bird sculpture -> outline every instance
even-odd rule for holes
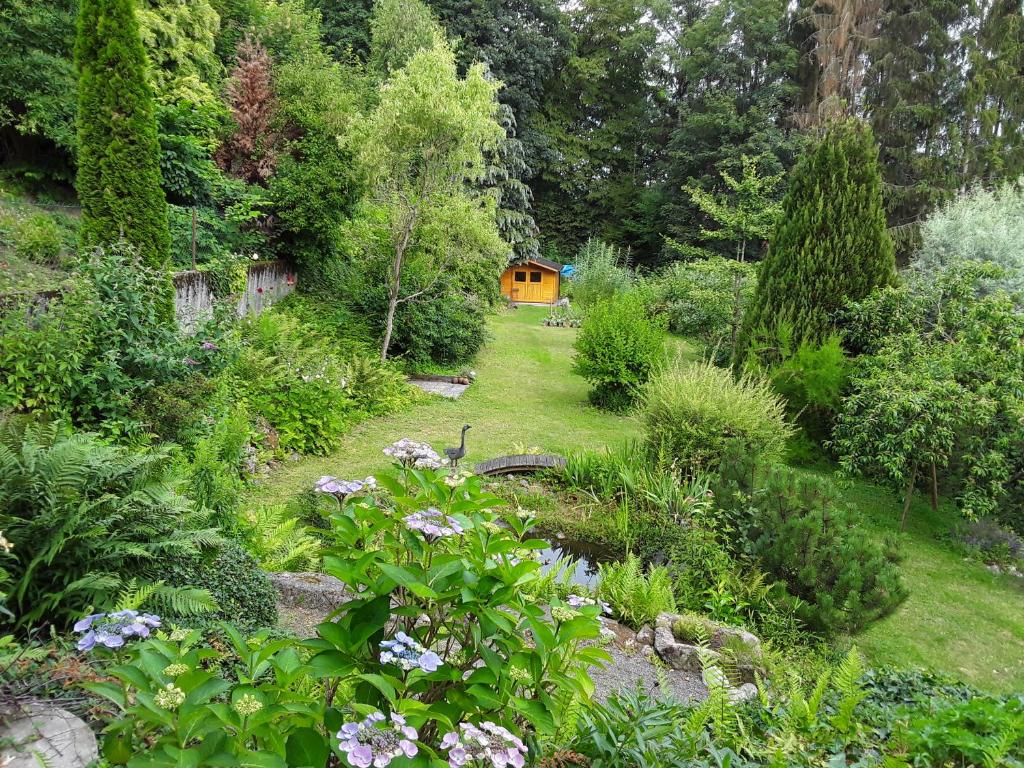
[[[466,452],[466,433],[471,427],[467,424],[463,426],[461,434],[461,442],[459,448],[444,448],[444,453],[449,460],[452,467],[457,467],[459,460],[465,456]]]

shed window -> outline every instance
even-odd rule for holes
[[[525,271],[515,271],[514,274],[514,282],[526,282],[527,279]]]
[[[530,283],[537,283],[541,282],[542,276],[540,272],[530,272]]]

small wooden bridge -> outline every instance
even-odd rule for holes
[[[564,457],[553,454],[520,454],[499,457],[475,464],[474,473],[483,476],[519,473],[530,473],[550,469],[560,469],[565,467],[567,461]]]

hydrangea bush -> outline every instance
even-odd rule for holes
[[[337,499],[338,509],[332,518],[333,541],[324,557],[325,570],[340,579],[354,597],[318,628],[318,637],[304,643],[263,633],[247,639],[229,624],[222,627],[226,641],[203,645],[199,632],[161,629],[157,618],[146,615],[89,616],[77,628],[121,661],[107,672],[115,682],[91,682],[86,687],[113,702],[122,714],[107,726],[103,754],[111,764],[137,766],[245,765],[278,768],[342,765],[357,768],[476,766],[520,768],[526,764],[530,743],[547,742],[593,688],[587,669],[609,659],[599,646],[601,606],[585,596],[540,603],[528,587],[540,578],[540,562],[526,555],[547,545],[527,538],[533,521],[513,516],[504,522],[494,510],[501,501],[484,490],[478,477],[462,475],[452,484],[452,470],[416,468],[428,454],[418,446],[397,457],[397,473],[377,477],[376,483],[322,478],[316,489]]]

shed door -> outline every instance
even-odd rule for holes
[[[544,284],[542,271],[535,269],[530,269],[526,293],[527,298],[525,300],[531,302],[542,302],[545,300],[544,293]]]

